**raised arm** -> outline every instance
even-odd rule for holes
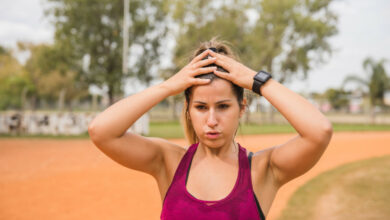
[[[314,106],[304,98],[271,78],[260,89],[263,96],[285,117],[298,133],[298,135],[286,142],[280,145],[271,148],[268,158],[269,169],[272,171],[276,183],[280,186],[292,179],[301,175],[315,165],[325,150],[331,138],[333,132],[332,125],[328,119]],[[210,53],[217,58],[216,64],[229,71],[229,74],[221,72],[215,71],[216,74],[223,78],[227,79],[244,88],[251,90],[253,83],[253,78],[256,72],[236,61],[228,57],[215,53]]]
[[[208,80],[193,78],[197,75],[213,71],[214,67],[200,68],[216,61],[212,59],[200,60],[208,54],[209,50],[207,50],[196,57],[186,66],[172,77],[162,83],[148,88],[141,92],[120,100],[109,107],[94,118],[89,125],[88,130],[92,142],[105,154],[115,161],[129,168],[148,173],[155,177],[163,166],[165,153],[173,144],[161,138],[149,137],[145,137],[130,132],[126,132],[134,123],[139,118],[145,113],[168,96],[175,95],[183,91],[191,85],[197,85],[209,83]]]
[[[276,179],[280,186],[292,179],[302,175],[315,165],[322,155],[329,143],[333,132],[332,125],[328,119],[314,106],[301,96],[274,80],[270,79],[264,86],[260,88],[261,92],[266,99],[286,118],[299,134],[285,143],[278,146],[274,147],[270,156],[270,166]]]

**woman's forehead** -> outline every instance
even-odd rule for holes
[[[223,80],[217,79],[206,85],[196,86],[193,88],[192,93],[192,99],[193,101],[208,102],[212,101],[213,102],[218,102],[222,100],[234,100],[235,96],[233,92],[232,86],[230,82]]]

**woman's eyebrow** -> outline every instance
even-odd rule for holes
[[[224,99],[226,100],[221,100],[216,102],[216,104],[222,103],[225,102],[231,102],[231,99]],[[193,102],[195,103],[206,104],[208,103],[204,102],[196,100],[196,101]]]

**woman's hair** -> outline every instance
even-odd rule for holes
[[[198,55],[209,48],[215,48],[215,52],[219,53],[234,59],[239,60],[237,56],[236,56],[228,45],[229,43],[225,41],[218,40],[216,36],[209,41],[202,42],[194,52],[188,61],[190,61]],[[189,116],[189,107],[192,89],[192,85],[191,87],[187,88],[184,93],[187,104],[184,105],[182,113],[182,122],[184,126],[185,135],[190,144],[198,143],[198,139]],[[238,103],[241,109],[244,95],[244,89],[233,83],[227,80],[231,84],[233,92],[237,99]],[[208,73],[196,76],[196,78],[205,78],[210,79],[210,84],[215,78],[226,80],[226,79],[221,78],[214,74],[213,72]],[[217,70],[225,72],[228,72],[218,65],[213,64],[209,66],[217,66]]]

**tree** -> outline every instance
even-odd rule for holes
[[[52,17],[56,29],[55,34],[55,40],[56,44],[61,45],[68,58],[69,58],[82,79],[101,88],[107,85],[110,104],[114,102],[114,95],[122,95],[123,91],[122,85],[122,81],[128,77],[132,77],[141,81],[148,85],[154,77],[152,73],[153,68],[159,64],[162,50],[161,40],[165,35],[167,30],[165,21],[167,8],[166,1],[144,0],[146,1],[131,1],[130,14],[129,45],[132,57],[136,58],[130,62],[129,74],[122,73],[122,46],[123,0],[118,0],[114,1],[106,0],[49,0],[50,6],[46,12]]]
[[[332,107],[336,110],[340,110],[343,108],[347,108],[349,104],[348,94],[349,96],[351,93],[346,91],[342,89],[338,89],[330,88],[326,90],[324,94],[325,98],[331,103]]]
[[[73,100],[82,98],[88,95],[88,85],[83,81],[78,80],[77,75],[69,66],[66,59],[63,55],[59,48],[54,45],[41,44],[37,45],[29,43],[19,43],[18,45],[20,50],[25,50],[30,52],[30,56],[27,60],[24,68],[28,78],[32,85],[28,90],[29,96],[31,97],[32,109],[36,109],[38,105],[38,100],[45,100],[51,102],[55,102],[58,98],[60,103],[59,105],[61,110],[64,106],[64,101],[69,103]]]
[[[21,97],[23,92],[23,88],[28,87],[30,83],[26,76],[25,72],[22,65],[12,56],[12,52],[4,47],[0,46],[0,110],[13,109],[17,109],[23,107],[23,98]]]
[[[182,59],[189,57],[188,52],[197,46],[198,42],[208,40],[217,35],[235,45],[234,49],[245,65],[255,70],[264,69],[272,73],[274,79],[282,83],[289,81],[296,75],[301,74],[301,79],[306,79],[309,71],[317,65],[326,62],[325,56],[331,55],[332,50],[328,39],[337,33],[337,15],[329,9],[332,0],[284,0],[280,1],[266,0],[232,1],[207,1],[173,0],[172,13],[173,20],[178,23],[179,30],[176,35],[177,43],[174,53],[174,67],[172,67],[172,74],[178,71],[189,59]],[[257,17],[252,24],[250,19],[249,12]],[[249,96],[249,105],[252,100]]]
[[[390,79],[387,75],[386,71],[384,67],[386,60],[382,58],[382,59],[377,62],[370,57],[367,57],[363,62],[363,69],[365,70],[366,78],[362,78],[353,73],[349,75],[344,79],[342,83],[341,88],[345,88],[348,83],[354,82],[365,87],[368,91],[371,109],[372,122],[376,121],[375,120],[375,106],[379,106],[383,108],[385,106],[384,101],[384,95],[387,89],[390,89]]]

